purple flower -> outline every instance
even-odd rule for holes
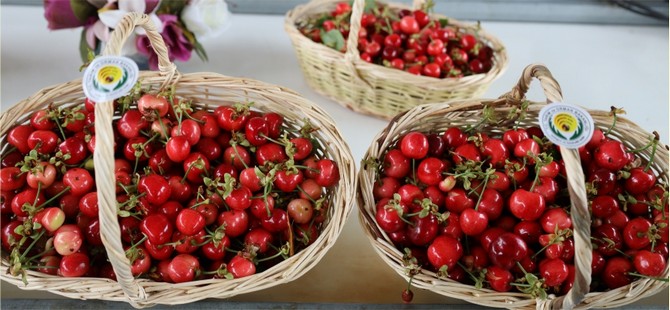
[[[145,1],[146,5],[145,13],[148,14],[152,12],[156,9],[159,4],[161,0],[147,0]]]
[[[87,17],[82,20],[77,17],[71,5],[71,1],[67,0],[44,0],[45,18],[48,22],[48,28],[52,30],[80,27],[85,25],[87,21]],[[81,5],[86,5],[86,3],[82,3]]]
[[[170,61],[178,60],[183,61],[189,61],[193,47],[192,43],[188,40],[179,26],[177,16],[168,14],[162,14],[158,16],[163,23],[164,27],[163,31],[161,35],[167,47]],[[138,51],[142,54],[149,56],[149,67],[153,70],[158,69],[158,59],[156,54],[151,46],[149,39],[145,36],[138,36],[136,43]]]

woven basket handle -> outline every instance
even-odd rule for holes
[[[176,71],[176,65],[169,60],[168,51],[162,37],[148,15],[135,12],[130,12],[122,19],[112,33],[110,39],[103,50],[102,55],[121,55],[121,50],[124,44],[137,26],[140,26],[146,30],[146,34],[150,42],[153,49],[156,53],[158,57],[158,62],[159,72],[164,75],[173,75]]]
[[[562,101],[562,94],[560,86],[556,80],[553,77],[550,72],[545,66],[538,64],[533,64],[526,67],[523,72],[522,75],[517,84],[510,92],[503,96],[512,99],[520,101],[524,99],[533,79],[534,78],[539,79],[548,103]]]
[[[575,267],[575,278],[573,287],[566,295],[550,300],[538,302],[538,308],[571,309],[580,303],[589,290],[591,279],[592,248],[590,238],[590,230],[591,222],[590,213],[588,208],[584,174],[581,165],[578,150],[560,147],[560,152],[565,165],[568,187],[571,203],[570,213],[573,226],[573,233],[575,253],[574,261]],[[517,85],[504,97],[518,101],[524,100],[533,78],[539,79],[548,103],[563,101],[560,86],[545,66],[537,64],[533,64],[526,67]]]
[[[136,307],[143,307],[139,303],[146,299],[146,293],[133,276],[130,269],[130,263],[126,256],[121,240],[121,235],[117,212],[114,169],[114,152],[113,148],[114,134],[112,125],[114,111],[113,100],[104,102],[97,102],[95,108],[95,120],[96,140],[94,156],[95,176],[99,207],[100,233],[110,261],[117,277],[117,281],[131,304]],[[176,66],[169,61],[165,44],[161,36],[147,14],[129,13],[121,21],[113,32],[109,42],[103,51],[103,55],[117,55],[121,54],[121,48],[136,26],[140,26],[144,28],[151,43],[158,56],[160,73],[166,76],[166,83],[170,82],[176,71]]]

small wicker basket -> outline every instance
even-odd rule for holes
[[[327,194],[332,202],[319,238],[311,245],[287,259],[266,270],[251,276],[232,280],[218,279],[201,280],[176,284],[134,278],[131,274],[129,262],[122,247],[117,212],[114,175],[113,132],[112,128],[113,106],[111,101],[97,103],[95,109],[96,151],[94,155],[97,191],[99,198],[99,215],[102,240],[117,277],[117,281],[101,278],[68,278],[48,275],[32,271],[27,272],[27,285],[23,285],[21,277],[14,277],[5,272],[10,265],[5,254],[2,258],[1,279],[26,290],[41,290],[76,299],[97,299],[127,302],[138,308],[161,304],[171,305],[188,303],[207,298],[224,298],[268,288],[294,280],[315,266],[336,241],[353,206],[355,189],[355,164],[349,149],[332,120],[323,110],[291,90],[253,80],[229,77],[213,73],[178,74],[175,65],[169,61],[165,44],[147,15],[134,13],[126,15],[113,33],[103,55],[119,55],[121,47],[137,25],[145,29],[159,57],[160,72],[141,72],[139,80],[144,88],[160,89],[175,86],[177,96],[193,100],[197,106],[209,109],[238,102],[254,101],[254,107],[264,112],[280,112],[285,117],[284,126],[296,131],[308,120],[318,129],[313,136],[320,150],[318,156],[327,156],[338,163],[341,181]],[[66,106],[83,104],[85,98],[82,88],[82,80],[78,79],[43,89],[15,105],[0,116],[0,135],[2,139],[3,151],[7,151],[6,134],[14,125],[26,123],[33,112],[43,109],[49,105]]]
[[[480,97],[492,82],[503,74],[507,66],[507,55],[503,45],[498,39],[473,25],[449,19],[449,23],[466,32],[475,33],[495,51],[491,70],[484,74],[477,74],[464,77],[439,79],[423,76],[418,76],[399,70],[361,61],[358,49],[358,36],[365,0],[353,0],[350,31],[346,47],[346,53],[342,53],[324,45],[313,41],[298,30],[297,23],[319,14],[333,9],[340,0],[313,0],[306,4],[297,6],[287,13],[284,26],[293,44],[302,71],[309,86],[318,92],[330,98],[354,111],[388,119],[419,104]],[[390,3],[391,8],[400,10],[408,7]],[[414,8],[420,8],[424,0],[414,0]],[[433,18],[444,18],[444,16],[432,15]]]
[[[446,296],[485,306],[515,309],[577,309],[619,307],[658,293],[669,285],[665,282],[648,279],[640,279],[626,286],[604,292],[590,292],[592,249],[590,238],[591,219],[585,187],[585,179],[577,150],[560,149],[566,168],[571,204],[570,212],[574,230],[575,262],[575,281],[572,290],[566,295],[557,297],[553,295],[544,300],[534,298],[527,294],[516,292],[502,293],[487,289],[477,289],[473,286],[442,278],[432,271],[424,270],[412,278],[412,285]],[[384,130],[377,135],[363,158],[364,164],[369,159],[382,158],[388,149],[394,146],[402,135],[410,131],[433,132],[444,132],[448,127],[474,125],[481,119],[484,106],[493,107],[496,119],[502,121],[496,126],[483,127],[483,131],[490,134],[500,134],[514,124],[507,118],[511,109],[521,104],[533,78],[538,78],[547,98],[547,103],[533,102],[529,105],[526,116],[519,124],[523,126],[538,125],[538,112],[548,103],[561,101],[562,96],[559,84],[554,80],[550,72],[543,65],[531,65],[526,68],[517,85],[511,91],[497,99],[473,99],[462,101],[453,101],[449,104],[421,105],[395,117]],[[358,177],[359,186],[357,195],[360,219],[366,234],[379,256],[401,276],[410,279],[403,265],[403,253],[396,248],[386,233],[376,224],[373,191],[374,182],[378,179],[378,170],[374,167],[362,164]],[[647,144],[651,135],[629,120],[618,118],[616,126],[610,135],[632,149],[636,149]],[[650,150],[638,153],[643,163],[650,161],[653,170],[664,183],[668,185],[668,152],[665,145],[659,145],[654,156]],[[613,123],[609,112],[588,110],[599,128],[606,129]],[[661,278],[669,276],[667,266]]]

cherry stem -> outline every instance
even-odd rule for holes
[[[411,291],[411,285],[414,277],[413,275],[409,277],[407,289],[409,291]]]
[[[287,145],[283,142],[276,139],[270,137],[262,133],[258,135],[261,137],[267,139],[267,140],[276,144],[283,145],[281,146],[285,146]]]
[[[550,246],[554,244],[553,241],[543,247],[534,254],[531,258],[533,260],[541,253],[545,250]]]
[[[305,195],[310,202],[315,203],[317,202],[307,193],[298,185],[297,188],[301,193],[305,194]]]
[[[484,190],[485,190],[491,174],[486,172],[482,188],[482,193],[478,195],[478,200],[475,206],[474,210],[477,211],[478,211],[478,207],[483,197]]]
[[[421,214],[421,212],[416,212],[412,213],[408,213],[403,216],[409,217],[416,216]]]
[[[271,182],[265,186],[264,187],[263,200],[264,198],[264,204],[268,217],[271,217],[272,215],[272,214],[269,207],[269,203],[267,202],[267,198],[270,193],[272,190]]]
[[[133,175],[135,175],[137,171],[139,161],[139,157],[137,156],[135,156],[135,161],[133,171]]]
[[[236,145],[233,145],[233,151],[234,151],[236,155],[238,160],[242,163],[245,168],[245,169],[250,167],[246,164],[244,160],[242,160],[241,156],[240,156],[238,151]],[[234,161],[233,159],[233,163],[234,165]]]
[[[138,188],[137,187],[137,185],[129,185],[127,186],[120,182],[117,182],[117,185],[121,187],[126,193],[126,194],[130,195],[131,193],[131,190],[133,190],[132,192],[135,192],[134,189]]]
[[[540,173],[539,173],[542,167],[543,167],[546,165],[543,161],[542,162],[538,156],[534,156],[535,162],[536,163],[535,168],[535,176],[531,186],[529,190],[531,192],[533,192],[534,187],[536,186],[539,179]],[[529,153],[530,155],[530,150]]]
[[[467,133],[468,133],[478,128],[482,125],[487,122],[491,119],[492,113],[493,111],[491,107],[487,105],[485,105],[482,111],[481,119],[479,121],[472,125],[468,125],[463,131]]]
[[[131,248],[134,248],[141,244],[145,241],[146,241],[148,237],[147,236],[147,235],[143,233],[142,236],[143,234],[142,240],[141,238],[138,242],[134,243],[131,242]]]
[[[58,119],[55,119],[57,120],[53,123],[57,123],[56,124],[62,136],[64,141],[68,139],[67,138],[61,125]]]
[[[654,277],[641,274],[633,272],[628,272],[628,276],[629,275],[637,277],[650,279],[658,281],[667,282],[665,283],[670,282],[668,278]]]
[[[293,165],[293,167],[300,169],[308,170],[313,172],[320,173],[321,170],[302,165]]]
[[[46,230],[42,230],[36,238],[33,238],[33,240],[29,246],[28,246],[24,252],[20,257],[20,258],[22,261],[25,257],[34,246],[41,238],[44,234]]]
[[[37,191],[35,199],[32,205],[37,210],[38,208],[36,207],[39,199],[40,191],[41,193],[42,182],[38,182]],[[42,205],[44,205],[43,203]]]
[[[468,268],[459,261],[459,262],[456,263],[473,279],[476,282],[480,281],[479,280]]]
[[[654,145],[657,144],[657,143],[660,138],[660,137],[656,131],[654,131],[653,134],[655,136],[651,137],[651,141],[647,144],[639,148],[626,151],[629,153],[638,153],[645,150]]]
[[[652,146],[652,150],[647,163],[645,166],[644,170],[645,172],[648,171],[651,166],[651,162],[652,163],[655,156],[656,150],[657,150],[658,142],[660,138],[658,132],[654,131],[653,134],[654,134],[654,138]]]
[[[180,182],[182,184],[184,184],[186,181],[187,177],[189,174],[191,170],[196,163],[196,161],[195,161],[190,164]]]
[[[229,247],[224,247],[224,250],[231,253],[235,253],[236,254],[240,252],[239,250],[235,250]]]
[[[196,203],[192,206],[189,208],[195,210],[198,206],[206,204],[209,204],[210,202],[210,200],[209,199],[205,199],[201,201]]]
[[[412,180],[415,185],[416,183],[416,160],[414,159],[412,159]]]
[[[615,128],[618,118],[617,111],[618,109],[613,106],[611,106],[611,114],[613,117],[613,121],[611,125],[604,134],[605,136],[609,135],[614,128]]]
[[[25,265],[21,267],[23,268],[21,269],[55,269],[59,268],[59,266],[43,265]]]
[[[167,132],[167,128],[166,128],[164,123],[162,119],[158,113],[158,111],[154,110],[153,112],[155,113],[158,119],[160,126],[161,126],[161,130],[166,140],[169,138]]]
[[[283,248],[277,249],[273,246],[270,243],[270,247],[271,246],[277,250],[279,251],[275,254],[271,256],[263,258],[257,259],[256,263],[260,263],[266,261],[271,260],[280,256],[284,257],[286,259],[285,255],[287,254]],[[287,241],[287,245],[290,246],[288,243]]]
[[[36,208],[39,209],[52,202],[57,198],[59,197],[71,189],[71,187],[69,186],[67,186],[60,192],[52,197],[48,200]],[[41,184],[41,183],[42,182],[38,183]]]
[[[53,247],[49,247],[51,248],[47,248],[43,251],[33,256],[29,257],[26,261],[31,261],[42,256],[50,251],[54,250],[53,249]]]
[[[190,239],[190,242],[191,246],[194,246],[199,248],[210,242],[213,242],[213,238],[210,236],[205,236],[204,241],[201,243],[196,243],[196,240],[194,239]]]
[[[187,117],[188,118],[200,124],[205,124],[206,122],[202,120],[199,120],[193,117],[189,114],[188,113],[184,113]]]
[[[419,214],[418,212],[416,213],[403,214],[402,216],[399,216],[400,219],[407,224],[411,226],[415,226],[416,225],[405,218],[408,217],[414,216]],[[396,210],[397,213],[398,211],[398,209],[396,208],[402,208],[399,206],[395,206],[397,207],[392,207]]]
[[[305,245],[309,243],[310,239],[308,232],[308,231],[298,226],[298,227],[295,228],[299,230],[303,233],[303,239],[302,237],[299,241],[303,242]],[[313,227],[314,223],[314,218],[312,218],[308,227],[308,229],[311,229]],[[293,255],[292,253],[291,256]]]

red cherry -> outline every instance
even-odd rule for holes
[[[450,270],[454,267],[463,255],[463,248],[461,244],[457,239],[444,235],[440,235],[435,238],[428,248],[427,256],[430,263],[435,269],[439,269],[443,266],[447,266],[447,269]]]

